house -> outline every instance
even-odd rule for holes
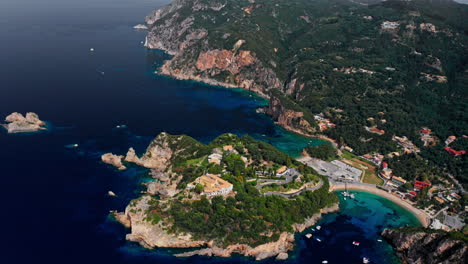
[[[437,197],[434,197],[434,198],[439,204],[443,204],[445,201],[439,197],[435,196]]]
[[[458,200],[460,200],[462,197],[456,193],[451,193],[450,196],[455,199]]]
[[[221,179],[219,175],[211,174],[207,174],[197,178],[191,185],[192,186],[196,186],[194,185],[199,184],[204,187],[203,192],[200,194],[209,196],[222,195],[229,194],[232,190],[233,189],[233,185],[225,180]]]
[[[276,173],[281,175],[282,174],[285,172],[286,172],[287,168],[287,166],[283,166],[279,168],[276,170]]]
[[[427,187],[431,186],[431,183],[429,182],[418,181],[414,181],[414,188],[419,190],[425,187]]]
[[[347,146],[344,147],[344,148],[346,151],[353,152],[353,149],[351,147]]]
[[[398,28],[400,24],[397,22],[387,21],[385,21],[381,24],[381,28],[384,30],[394,30]]]
[[[457,156],[466,154],[466,151],[462,150],[458,151],[453,149],[449,147],[448,147],[443,148],[452,156]]]
[[[397,176],[393,176],[391,180],[394,183],[400,186],[401,185],[405,184],[407,181],[402,178]]]
[[[216,153],[212,153],[212,154],[208,156],[208,162],[211,163],[219,165],[221,164],[222,156],[221,154]]]
[[[457,139],[457,137],[453,135],[451,136],[450,136],[445,140],[445,144],[448,146],[449,145]]]
[[[385,180],[390,180],[392,177],[392,170],[388,168],[384,168],[384,169],[380,171],[379,176],[380,176]]]
[[[385,134],[385,130],[377,128],[378,127],[365,127],[366,130],[372,133],[379,134],[377,135],[381,135]]]
[[[229,152],[233,152],[234,151],[234,147],[231,145],[225,145],[224,147],[223,145],[223,150]]]
[[[423,128],[422,130],[421,128],[421,133],[424,134],[430,134],[431,132],[431,130],[427,128]]]

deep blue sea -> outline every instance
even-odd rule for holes
[[[169,2],[158,0],[0,0],[0,119],[12,112],[35,112],[51,126],[48,132],[31,134],[9,135],[0,129],[0,196],[2,200],[0,223],[2,229],[0,263],[243,263],[252,261],[239,257],[227,259],[197,257],[183,260],[170,257],[170,250],[148,251],[125,241],[126,229],[109,219],[108,210],[121,209],[142,190],[140,183],[148,179],[145,170],[132,169],[119,173],[100,162],[100,155],[109,151],[123,155],[130,146],[141,153],[153,137],[163,131],[175,134],[187,134],[206,143],[222,133],[248,134],[271,143],[291,155],[298,155],[302,147],[324,142],[303,138],[287,132],[277,126],[267,117],[256,113],[255,108],[265,105],[265,101],[245,91],[210,86],[188,81],[179,81],[154,74],[155,69],[168,57],[163,52],[147,50],[141,45],[146,33],[132,29],[151,11]],[[395,256],[388,244],[375,242],[383,227],[416,224],[416,220],[408,213],[390,202],[368,194],[361,194],[356,201],[343,202],[341,214],[332,214],[323,219],[323,228],[317,235],[323,238],[323,243],[305,239],[300,233],[296,249],[288,263],[320,263],[325,258],[331,263],[360,263],[364,254],[377,263],[390,263]],[[350,246],[351,240],[361,240],[361,246],[355,249]],[[106,196],[109,189],[118,194],[117,199]],[[71,144],[79,144],[79,148],[66,148]],[[126,129],[117,129],[116,125],[127,125]]]

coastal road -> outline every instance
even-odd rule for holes
[[[303,188],[295,192],[291,193],[272,192],[268,192],[264,193],[265,196],[269,196],[276,195],[289,199],[301,194],[302,192],[309,191],[314,191],[320,189],[323,185],[323,181],[321,178],[319,182],[316,186],[309,188],[310,187]]]

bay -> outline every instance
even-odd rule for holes
[[[168,57],[164,52],[148,50],[141,45],[146,32],[133,30],[133,26],[142,22],[145,15],[169,1],[155,0],[99,0],[95,1],[47,0],[3,0],[0,6],[0,118],[12,112],[37,112],[41,118],[50,122],[50,130],[42,133],[18,135],[8,135],[4,130],[0,130],[0,164],[2,180],[0,195],[3,203],[0,223],[4,228],[1,251],[2,263],[176,263],[218,262],[235,263],[252,261],[241,257],[226,259],[193,258],[185,260],[170,257],[170,250],[147,251],[135,244],[124,241],[127,230],[108,217],[109,210],[123,210],[128,202],[139,195],[141,183],[148,180],[146,170],[134,168],[119,173],[100,162],[100,156],[108,151],[124,155],[129,147],[134,147],[140,154],[157,134],[164,131],[174,134],[187,134],[205,143],[224,133],[247,134],[270,143],[296,157],[304,146],[322,144],[320,140],[304,138],[288,132],[273,123],[268,117],[254,112],[257,108],[265,105],[266,101],[244,90],[215,87],[189,81],[179,81],[153,73]],[[299,244],[291,262],[317,263],[319,258],[306,252],[314,252],[316,245],[305,243],[298,234]],[[330,217],[330,229],[343,230],[339,225],[353,220]],[[371,228],[374,233],[388,224],[381,223]],[[119,196],[114,198],[106,195],[110,189]],[[378,215],[387,211],[376,208],[371,211]],[[397,211],[395,217],[404,217],[407,213]],[[357,228],[356,233],[360,234],[369,230]],[[79,148],[70,148],[70,144],[78,144]],[[394,255],[388,247],[385,254]]]

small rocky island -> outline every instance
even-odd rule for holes
[[[147,191],[140,197],[131,201],[124,212],[114,212],[115,219],[132,230],[125,238],[130,241],[138,242],[143,247],[151,249],[160,247],[173,248],[197,248],[175,256],[183,257],[198,255],[228,257],[235,253],[261,260],[272,257],[279,259],[288,259],[288,252],[294,248],[294,232],[301,232],[316,223],[323,213],[338,211],[338,199],[334,193],[330,193],[327,179],[315,173],[313,169],[302,164],[268,144],[246,136],[240,137],[230,134],[222,135],[207,145],[203,144],[188,136],[179,136],[161,133],[151,143],[140,158],[131,147],[125,157],[108,153],[103,156],[103,161],[121,169],[133,166],[141,166],[149,169],[153,181],[146,183]]]
[[[44,130],[46,130],[46,123],[38,118],[40,117],[36,113],[28,112],[25,117],[20,113],[14,112],[6,117],[5,120],[8,123],[2,125],[6,130],[7,128],[8,133],[19,133],[34,132]]]

